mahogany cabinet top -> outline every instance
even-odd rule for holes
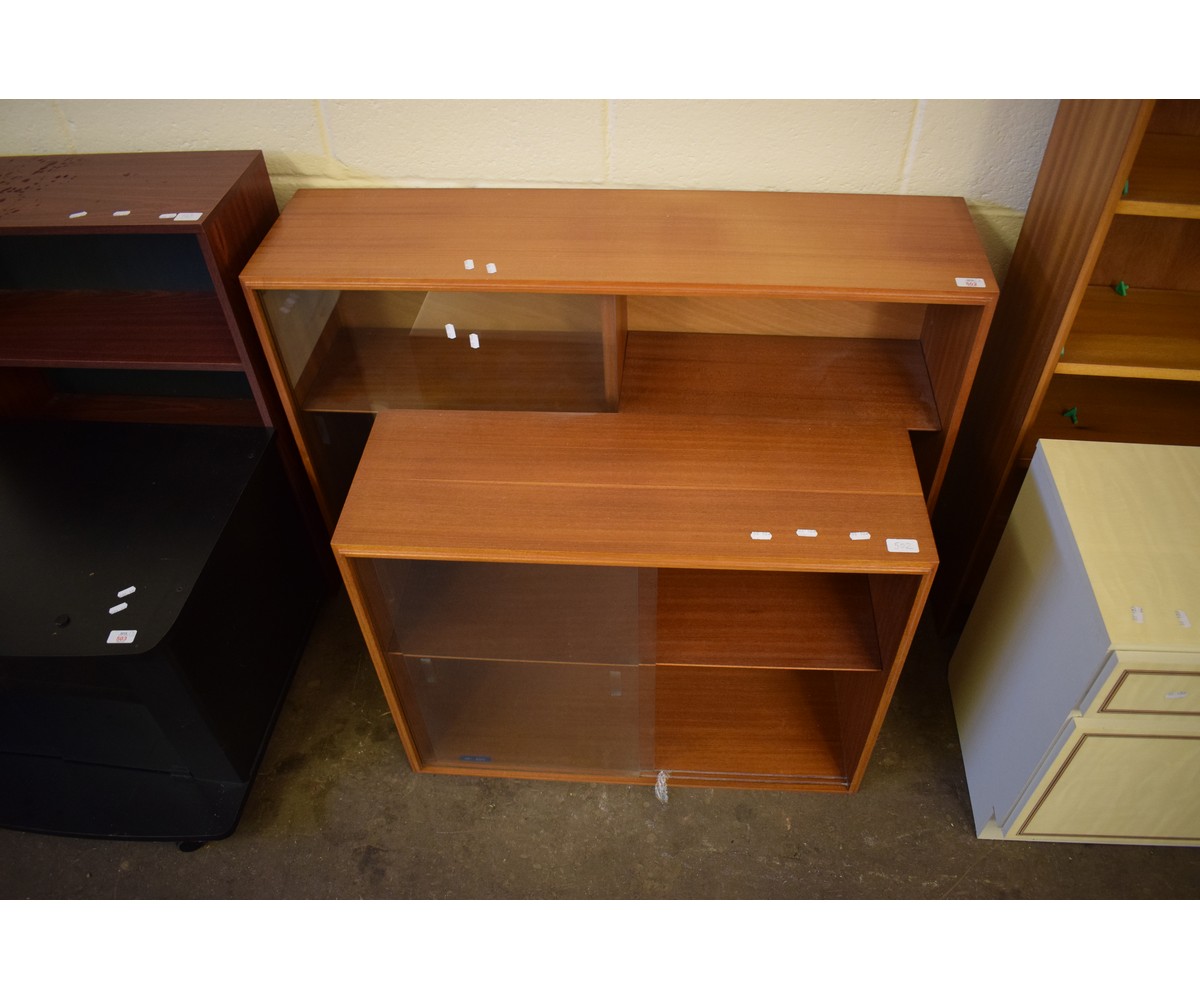
[[[263,161],[260,151],[203,151],[0,157],[0,231],[54,234],[73,229],[90,232],[160,231],[164,228],[195,232],[202,228],[206,219],[252,169]],[[267,177],[263,166],[258,181]]]
[[[248,288],[394,288],[670,295],[740,295],[988,304],[996,297],[997,287],[965,203],[959,198],[879,195],[663,190],[557,189],[328,189],[298,191],[243,272],[243,281]]]

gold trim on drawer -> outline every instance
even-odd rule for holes
[[[1189,716],[1200,716],[1200,673],[1178,670],[1125,670],[1097,710],[1100,714]]]

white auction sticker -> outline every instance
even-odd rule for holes
[[[107,644],[126,644],[131,643],[135,640],[137,633],[137,629],[128,629],[124,630],[114,630],[109,633],[107,640]]]
[[[918,540],[909,538],[889,538],[885,541],[888,552],[905,553],[916,553],[920,551]]]
[[[986,287],[986,283],[984,279],[976,277],[957,277],[955,280],[958,287],[982,288]]]

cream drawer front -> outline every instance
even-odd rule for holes
[[[1189,654],[1155,654],[1122,652],[1112,653],[1112,668],[1103,672],[1104,679],[1085,700],[1085,715],[1111,719],[1152,716],[1160,716],[1189,730],[1195,725],[1200,726],[1200,656]]]
[[[1200,735],[1142,735],[1078,730],[1065,746],[1008,834],[1015,838],[1143,843],[1200,844]]]

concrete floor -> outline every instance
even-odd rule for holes
[[[97,841],[0,830],[0,896],[7,898],[113,898],[684,899],[1194,899],[1200,889],[1200,851],[1190,848],[998,843],[976,840],[946,683],[946,660],[935,637],[919,634],[860,793],[849,795],[673,788],[665,805],[647,787],[417,775],[411,774],[347,601],[341,595],[329,601],[316,626],[235,835],[186,854],[170,843]]]

